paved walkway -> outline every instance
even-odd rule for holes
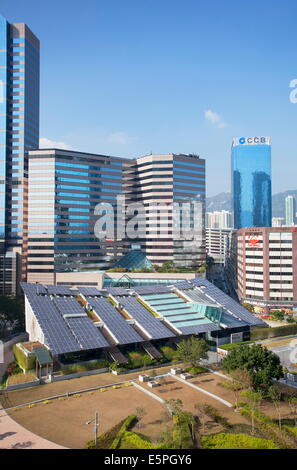
[[[11,418],[10,418],[2,407],[0,407],[0,449],[63,449],[64,447],[49,441],[31,432],[20,425]]]

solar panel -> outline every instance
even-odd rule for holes
[[[124,296],[128,295],[128,291],[125,289],[121,287],[110,287],[106,289],[112,295],[124,295]]]
[[[204,324],[179,327],[176,324],[176,326],[184,335],[195,334],[205,333],[206,332],[219,331],[221,328],[217,325],[213,323],[206,323]]]
[[[79,291],[82,295],[91,296],[98,296],[102,295],[102,291],[99,290],[95,287],[80,287],[79,285],[78,289]]]
[[[98,328],[95,326],[90,318],[86,317],[74,318],[68,317],[64,319],[69,326],[75,336],[77,340],[81,345],[83,349],[94,349],[106,347],[109,347],[110,345],[105,338]]]
[[[62,315],[71,314],[83,314],[85,315],[86,313],[84,309],[78,302],[75,298],[71,297],[55,297],[54,296],[53,301]]]
[[[191,283],[187,281],[180,281],[176,283],[175,282],[174,287],[177,287],[175,288],[185,290],[189,289],[192,289],[193,287]]]
[[[174,333],[165,326],[159,319],[155,317],[143,306],[133,297],[117,297],[118,302],[122,305],[125,310],[144,328],[153,339],[169,338],[175,336]]]
[[[144,286],[134,287],[133,290],[137,293],[141,295],[144,294],[166,293],[171,293],[171,289],[169,287],[160,285],[153,285],[151,286]]]
[[[73,291],[71,291],[69,287],[65,286],[59,286],[51,285],[47,285],[46,287],[49,295],[60,295],[71,296],[73,295]]]
[[[78,343],[68,327],[51,299],[46,296],[37,296],[35,292],[30,287],[24,290],[27,298],[38,323],[44,335],[45,341],[54,355],[67,353],[68,352],[72,352],[79,351],[81,348],[80,344]]]
[[[120,344],[126,344],[145,341],[132,327],[113,306],[113,305],[104,298],[95,298],[89,297],[88,300],[89,303],[107,327],[116,338]]]
[[[42,284],[36,283],[27,283],[21,282],[20,284],[24,292],[29,292],[33,294],[34,293],[38,295],[41,294],[47,294],[47,289]]]

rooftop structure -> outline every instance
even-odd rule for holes
[[[177,282],[174,286],[144,286],[133,289],[113,288],[103,291],[93,287],[83,287],[71,289],[63,286],[45,286],[38,284],[21,283],[25,295],[26,317],[26,327],[30,341],[37,341],[48,348],[54,357],[68,354],[100,351],[106,358],[112,350],[114,358],[117,354],[117,348],[123,349],[137,346],[153,350],[152,342],[166,341],[191,335],[197,335],[228,342],[232,333],[239,332],[249,335],[250,326],[266,325],[206,280],[197,278],[192,281]]]

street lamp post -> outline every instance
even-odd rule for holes
[[[97,445],[98,436],[99,420],[99,416],[98,412],[95,412],[95,418],[91,420],[86,422],[86,424],[90,424],[94,422],[95,423],[94,425],[95,441],[95,448]]]

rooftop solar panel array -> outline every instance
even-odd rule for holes
[[[180,281],[176,283],[175,282],[174,287],[177,287],[175,288],[185,290],[189,289],[192,289],[193,287],[193,286],[190,282],[186,281]]]
[[[211,282],[206,281],[204,285],[204,292],[207,294],[237,317],[245,322],[250,325],[260,325],[267,326],[263,321],[259,319],[254,316],[237,302],[230,297],[215,286]]]
[[[83,295],[86,296],[98,296],[102,295],[102,291],[98,290],[96,287],[92,287],[92,286],[90,287],[78,287],[79,292]]]
[[[42,284],[34,283],[27,283],[21,282],[20,285],[25,293],[37,294],[45,294],[47,293],[47,289]]]
[[[86,313],[84,309],[78,302],[75,298],[71,297],[53,297],[53,301],[62,315],[81,314],[85,315]]]
[[[124,295],[124,296],[128,295],[128,294],[127,290],[121,287],[108,287],[107,290],[111,295],[120,295],[118,296]]]
[[[70,288],[66,286],[62,286],[48,285],[46,288],[49,295],[57,295],[70,296],[74,295],[74,293]]]
[[[206,332],[216,331],[220,330],[220,328],[217,324],[211,323],[206,323],[204,324],[179,327],[179,328],[185,336],[186,335],[194,334],[198,334]]]
[[[99,298],[89,297],[88,301],[92,307],[99,316],[106,326],[121,344],[128,344],[138,342],[143,342],[144,340],[122,316],[105,298]]]
[[[140,295],[148,294],[163,293],[167,293],[171,292],[171,289],[169,287],[160,285],[154,285],[150,286],[144,286],[134,287],[133,290]]]
[[[46,344],[47,344],[53,353],[55,355],[78,351],[82,348],[68,327],[54,304],[50,298],[46,296],[37,296],[36,293],[29,288],[25,290],[26,295],[38,323],[44,335]]]
[[[175,336],[159,319],[155,317],[143,306],[133,297],[118,297],[117,300],[134,319],[146,330],[153,339],[158,339],[170,337],[174,337]]]
[[[83,349],[94,349],[106,347],[109,347],[110,345],[105,338],[99,329],[95,326],[90,318],[86,317],[79,317],[77,318],[73,317],[69,317],[64,319],[68,325],[81,345]]]

